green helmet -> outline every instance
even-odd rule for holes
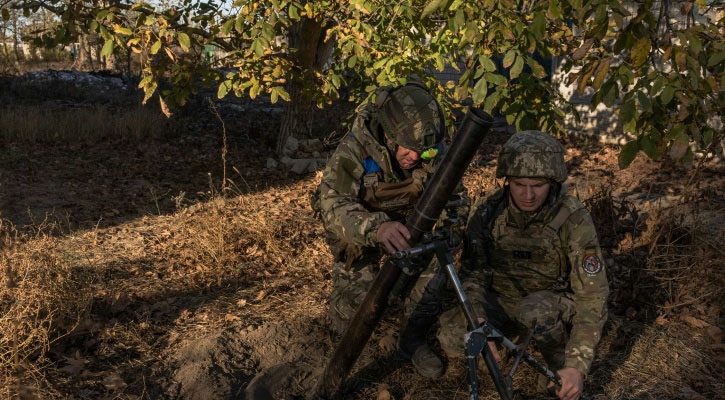
[[[397,88],[383,87],[377,90],[374,105],[376,121],[384,128],[386,136],[395,143],[403,147],[422,153],[427,150],[435,147],[442,141],[444,136],[445,122],[439,104],[422,84],[416,83],[410,83]]]
[[[496,173],[496,178],[511,177],[540,178],[548,178],[563,184],[567,177],[566,166],[564,160],[564,148],[555,138],[543,132],[530,130],[514,134],[505,144],[499,155]]]

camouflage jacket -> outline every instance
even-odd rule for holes
[[[510,200],[508,190],[504,188],[474,204],[466,230],[467,243],[463,266],[477,279],[484,279],[483,286],[513,299],[519,299],[539,290],[558,290],[563,292],[576,303],[576,312],[572,322],[571,336],[566,348],[565,367],[573,367],[586,374],[591,364],[595,346],[599,342],[602,329],[607,317],[606,302],[609,290],[605,267],[595,228],[590,214],[580,201],[564,194],[564,190],[551,194],[542,208],[535,212],[522,212]]]
[[[386,211],[376,210],[365,202],[366,179],[372,178],[378,182],[387,183],[396,183],[411,178],[422,188],[435,170],[435,161],[443,158],[444,147],[433,162],[422,163],[411,171],[395,170],[393,164],[397,162],[387,148],[370,130],[366,123],[372,114],[365,108],[358,114],[350,133],[341,141],[324,170],[318,190],[319,202],[312,206],[320,212],[325,228],[328,242],[336,256],[347,246],[354,246],[363,250],[375,248],[378,244],[376,237],[377,229],[382,223],[393,220],[402,220],[412,208],[411,204],[402,203],[398,206],[389,207]]]

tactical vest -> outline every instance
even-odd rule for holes
[[[488,264],[487,286],[500,294],[515,298],[519,298],[540,290],[568,290],[568,277],[570,269],[567,253],[567,245],[562,242],[559,233],[562,226],[576,209],[570,208],[567,202],[560,201],[555,215],[548,222],[536,221],[529,224],[525,229],[521,229],[509,221],[509,214],[506,209],[508,201],[507,195],[498,195],[493,204],[488,205],[492,212],[487,213],[486,252]]]
[[[423,191],[425,182],[427,178],[427,172],[421,168],[414,169],[411,177],[405,180],[397,182],[386,182],[382,181],[382,174],[380,169],[376,162],[371,157],[367,157],[364,161],[365,173],[363,177],[363,184],[361,190],[361,201],[366,208],[372,211],[382,211],[387,213],[393,220],[403,218],[408,211],[413,208]]]

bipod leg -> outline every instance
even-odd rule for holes
[[[473,308],[462,287],[462,285],[453,265],[453,258],[449,250],[442,245],[436,249],[437,257],[441,268],[445,268],[446,272],[454,287],[456,294],[465,316],[471,330],[470,335],[478,331],[482,338],[482,349],[476,354],[482,354],[485,363],[496,388],[502,400],[511,400],[513,397],[513,390],[511,382],[504,376],[495,360],[492,352],[487,343],[490,336],[494,336],[491,328],[486,323],[480,324]],[[473,366],[473,371],[469,371],[469,377],[475,377],[476,364],[469,361],[469,369]],[[473,399],[474,393],[470,392],[471,399]],[[475,388],[477,397],[477,382]],[[474,385],[472,385],[470,390],[474,390]]]
[[[516,357],[512,366],[507,376],[512,379],[512,377],[526,351],[531,340],[533,336],[534,330],[536,326],[536,320],[534,320],[533,325],[523,343],[519,347]]]
[[[468,365],[469,385],[469,400],[478,400],[477,364],[478,357],[486,344],[486,339],[480,330],[466,333],[465,338],[465,354]]]

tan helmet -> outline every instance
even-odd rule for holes
[[[401,146],[421,153],[436,146],[444,139],[445,123],[439,104],[423,85],[419,83],[413,82],[397,88],[385,87],[378,89],[374,104],[376,111],[375,119],[380,123],[389,139]]]
[[[554,137],[539,131],[530,130],[514,134],[505,144],[499,155],[496,173],[496,178],[513,177],[538,178],[548,178],[560,183],[564,182],[567,177],[566,166],[564,160],[564,147]]]

